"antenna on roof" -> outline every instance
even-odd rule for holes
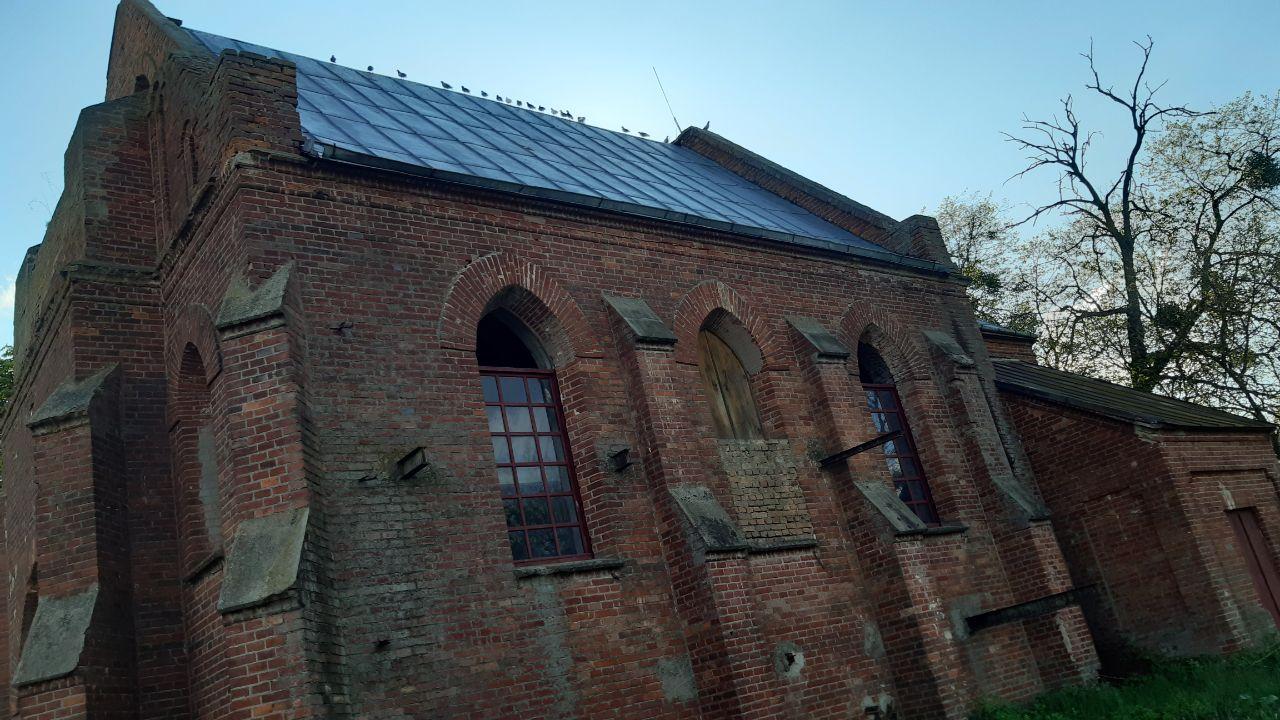
[[[670,103],[655,66],[651,66],[658,84],[674,123],[675,123],[677,129],[677,133],[681,133],[682,129],[675,115]]]

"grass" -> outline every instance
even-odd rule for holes
[[[1265,648],[1241,652],[1231,656],[1175,660],[1165,659],[1153,660],[1151,673],[1116,684],[1101,684],[1065,689],[1045,694],[1027,706],[1020,707],[1003,704],[987,704],[971,717],[976,720],[1274,720],[1280,717],[1280,643]]]

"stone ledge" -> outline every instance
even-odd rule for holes
[[[796,316],[787,316],[786,320],[806,341],[814,351],[817,358],[831,360],[845,360],[852,354],[820,321],[812,318]]]
[[[937,526],[926,526],[904,530],[900,530],[895,533],[897,537],[917,537],[940,536],[965,533],[969,529],[967,525],[957,523]]]
[[[661,345],[674,345],[677,341],[677,337],[656,314],[644,299],[613,296],[606,293],[602,295],[606,302],[626,324],[634,336],[637,343],[643,343]]]
[[[819,543],[816,537],[802,537],[798,538],[788,538],[771,541],[752,542],[746,551],[750,554],[762,554],[792,550],[809,549],[817,547]]]
[[[40,407],[31,413],[27,425],[36,435],[40,429],[46,429],[56,425],[64,425],[70,421],[87,418],[92,400],[102,391],[112,373],[116,371],[118,365],[112,364],[101,369],[80,381],[68,380],[57,387]]]
[[[293,267],[293,262],[287,262],[275,271],[272,276],[263,281],[255,288],[250,288],[248,279],[241,273],[236,275],[231,282],[222,301],[215,323],[217,328],[225,334],[232,332],[235,328],[257,321],[262,321],[282,315],[284,311],[285,293]]]
[[[218,608],[224,614],[266,603],[294,588],[297,584],[309,514],[308,507],[280,511],[266,516],[242,521],[227,552]]]
[[[63,677],[73,672],[78,667],[98,595],[98,585],[94,584],[78,593],[58,598],[40,597],[13,681],[14,686],[22,686]]]
[[[578,574],[619,569],[625,566],[626,560],[619,558],[594,558],[580,560],[529,566],[515,566],[514,573],[518,579]]]

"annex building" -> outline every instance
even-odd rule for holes
[[[16,390],[5,418],[0,678],[11,718],[463,718],[962,718],[983,697],[1018,699],[1096,677],[1103,641],[1184,652],[1231,650],[1274,631],[1277,478],[1266,426],[1183,404],[1143,416],[1130,395],[1055,386],[1065,376],[1032,363],[1025,337],[977,324],[932,218],[895,220],[820,186],[708,131],[690,128],[669,144],[597,128],[573,117],[344,67],[186,28],[142,0],[119,3],[103,103],[84,109],[66,152],[66,187],[43,242],[28,251],[19,278],[15,325]]]

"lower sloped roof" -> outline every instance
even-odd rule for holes
[[[600,128],[563,116],[325,62],[188,28],[187,32],[210,52],[239,51],[292,61],[297,67],[298,110],[309,153],[319,156],[396,168],[422,168],[430,176],[721,230],[911,264],[919,264],[832,223],[738,175],[688,148]]]
[[[1144,392],[1120,385],[1013,359],[993,359],[997,385],[1000,389],[1037,398],[1110,418],[1157,427],[1197,429],[1247,429],[1268,430],[1275,427],[1268,423],[1164,396]]]

